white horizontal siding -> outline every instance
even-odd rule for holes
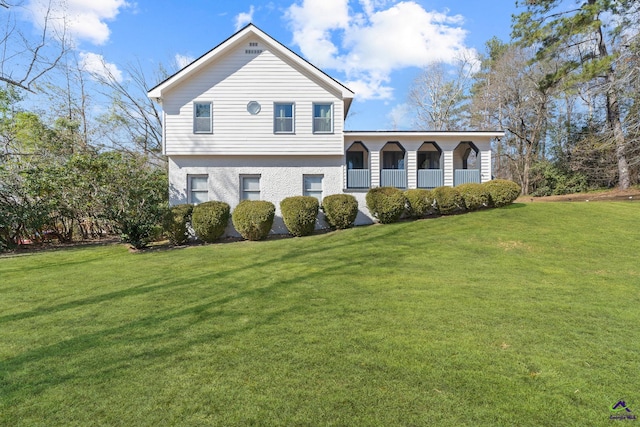
[[[267,50],[259,54],[245,54],[245,45],[217,60],[214,65],[204,70],[170,91],[163,100],[163,106],[166,116],[166,151],[167,155],[190,154],[216,155],[221,154],[260,154],[269,155],[292,154],[316,154],[335,155],[343,153],[343,102],[338,95],[303,74],[291,64]],[[295,106],[295,134],[274,134],[274,102],[293,102]],[[313,106],[315,102],[334,103],[334,134],[313,134]],[[197,134],[193,133],[193,101],[213,101],[213,134]],[[245,108],[250,101],[258,101],[263,109],[258,115],[250,115]]]

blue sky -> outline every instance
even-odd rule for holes
[[[411,128],[411,115],[406,106],[409,87],[422,67],[433,61],[452,61],[455,56],[472,55],[484,51],[484,43],[494,35],[508,41],[512,14],[516,13],[515,0],[495,0],[488,2],[473,0],[444,1],[439,0],[276,0],[265,2],[245,0],[186,0],[180,1],[158,0],[53,0],[65,5],[77,51],[86,68],[96,71],[104,64],[126,81],[125,64],[137,61],[152,70],[158,62],[171,66],[182,65],[206,52],[224,40],[246,23],[251,22],[356,92],[356,97],[346,127],[352,130],[390,129],[394,124],[400,128]],[[26,5],[34,14],[23,14],[25,26],[38,22],[38,7],[46,0],[27,0]]]

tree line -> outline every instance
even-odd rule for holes
[[[494,144],[494,176],[518,181],[524,194],[546,195],[567,193],[596,188],[618,186],[623,189],[638,183],[640,168],[639,118],[640,76],[640,3],[630,0],[527,0],[516,2],[521,12],[513,17],[512,40],[505,42],[495,38],[488,41],[479,64],[464,58],[458,60],[453,72],[447,71],[442,63],[426,67],[414,83],[408,100],[416,110],[417,125],[423,129],[442,130],[469,129],[500,129],[506,131],[506,136]]]
[[[512,39],[506,42],[493,38],[486,43],[486,50],[479,63],[472,58],[461,58],[453,71],[442,64],[429,65],[416,80],[408,98],[416,110],[417,127],[430,130],[503,129],[507,135],[494,144],[494,176],[518,181],[524,193],[543,195],[586,190],[592,187],[628,187],[639,182],[640,169],[640,3],[633,0],[522,0],[512,26]],[[122,67],[128,78],[120,80],[105,63],[101,73],[86,72],[63,26],[45,23],[39,35],[21,33],[16,22],[15,2],[0,2],[0,81],[5,85],[0,88],[0,249],[23,241],[55,238],[62,241],[119,233],[138,247],[151,239],[167,200],[166,164],[161,152],[161,123],[159,107],[145,96],[150,86],[171,74],[161,64],[154,75],[147,75],[138,62]]]
[[[160,220],[168,199],[166,164],[161,152],[161,114],[158,107],[146,97],[150,85],[165,78],[169,72],[159,65],[155,75],[146,75],[139,63],[122,66],[127,79],[114,75],[105,63],[101,72],[90,72],[85,69],[67,34],[65,26],[51,17],[51,2],[39,35],[22,32],[18,24],[19,2],[0,2],[1,21],[0,26],[0,107],[0,251],[24,242],[56,240],[62,242],[119,234],[135,247],[145,246],[158,232]]]

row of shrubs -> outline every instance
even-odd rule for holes
[[[366,196],[367,206],[372,215],[382,223],[390,223],[398,221],[403,215],[416,219],[432,215],[447,215],[477,210],[488,207],[501,207],[512,203],[520,195],[521,187],[512,181],[496,179],[482,184],[476,183],[463,184],[455,187],[442,186],[432,190],[422,189],[412,189],[404,191],[391,187],[381,187],[370,189]]]
[[[486,207],[500,207],[512,203],[520,193],[520,186],[514,182],[503,180],[494,180],[483,184],[466,184],[455,187],[439,187],[433,190],[419,189],[412,189],[404,191],[391,187],[381,187],[370,189],[366,196],[367,207],[372,215],[382,223],[391,223],[399,220],[403,214],[414,219],[437,214],[444,215],[475,210]],[[272,202],[245,200],[236,206],[232,215],[228,203],[217,201],[206,202],[195,206],[186,204],[173,206],[164,218],[163,228],[171,243],[178,245],[187,243],[190,237],[190,226],[198,239],[206,242],[213,242],[221,238],[231,218],[234,227],[243,238],[250,240],[261,240],[267,237],[272,227],[275,215],[275,206]],[[353,225],[358,213],[358,202],[354,196],[347,194],[336,194],[324,197],[321,207],[316,198],[305,196],[294,196],[282,200],[280,207],[284,223],[291,234],[295,236],[303,236],[311,234],[315,228],[319,210],[322,209],[326,221],[332,229],[344,229]]]
[[[272,227],[275,215],[275,205],[267,201],[254,201],[246,200],[238,204],[231,215],[230,207],[226,202],[210,201],[196,205],[184,204],[174,206],[169,209],[163,221],[163,229],[172,244],[179,245],[187,243],[191,237],[190,227],[200,241],[213,242],[221,238],[231,218],[234,227],[243,238],[250,240],[261,240],[267,237]],[[295,236],[309,235],[314,231],[320,206],[316,197],[296,196],[284,199],[280,204],[283,220],[290,233]],[[353,196],[345,194],[337,194],[323,198],[322,208],[327,222],[331,228],[342,229],[350,227],[354,222],[358,212],[358,202]]]

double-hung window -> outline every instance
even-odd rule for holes
[[[323,191],[322,188],[323,175],[303,175],[303,195],[317,198],[319,202],[322,202]]]
[[[241,195],[241,200],[260,200],[260,175],[244,175],[240,177]]]
[[[193,106],[194,112],[194,133],[212,133],[212,102],[194,102]]]
[[[313,123],[313,133],[333,133],[333,104],[329,103],[314,103],[313,106],[313,112],[314,116]]]
[[[294,133],[294,103],[274,103],[274,133]]]
[[[188,203],[195,204],[206,202],[208,201],[208,175],[188,175]]]

